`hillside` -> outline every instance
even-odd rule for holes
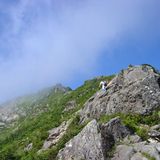
[[[34,94],[23,96],[17,98],[0,105],[0,122],[6,124],[10,124],[17,120],[18,119],[24,117],[33,116],[42,112],[44,112],[48,110],[48,97],[52,97],[53,99],[61,96],[65,93],[71,90],[69,87],[65,87],[60,84],[58,84],[54,86],[49,88],[44,89]]]
[[[83,160],[81,159],[90,160],[106,160],[110,159],[115,160],[160,160],[160,75],[151,65],[142,65],[140,66],[130,66],[115,76],[99,77],[84,82],[82,86],[74,90],[61,86],[50,88],[34,95],[19,98],[11,102],[4,104],[1,109],[1,123],[5,123],[1,129],[0,134],[0,159],[5,160],[20,160],[52,160],[56,159],[63,160]],[[108,80],[112,82],[106,92],[100,90],[99,83],[103,80]]]
[[[25,111],[25,116],[22,116],[18,119],[14,121],[14,125],[11,127],[3,129],[0,133],[0,159],[38,159],[37,155],[37,151],[40,150],[44,141],[48,135],[48,130],[49,130],[60,125],[62,121],[68,120],[72,117],[74,118],[74,113],[80,109],[88,98],[94,94],[98,89],[99,81],[106,78],[102,76],[101,78],[97,78],[85,82],[84,85],[73,91],[69,90],[64,92],[58,92],[57,91],[55,95],[55,90],[51,90],[50,93],[45,96],[42,96],[42,98],[34,99],[35,96],[36,98],[38,94],[27,97],[22,97],[17,103],[17,100],[8,103],[4,105],[6,113],[8,116],[7,109],[9,109],[9,114],[15,114],[15,108]],[[62,147],[68,140],[79,132],[82,126],[76,126],[78,125],[73,123],[70,127],[71,127],[70,131],[62,141],[56,148],[56,150],[50,153],[57,155],[58,149]],[[24,152],[24,148],[32,142],[34,144],[33,149],[29,152]],[[106,77],[110,80],[113,76],[109,77]],[[71,107],[70,109],[70,104],[75,104]],[[51,154],[47,153],[46,157]],[[37,112],[38,109],[41,112]],[[41,157],[42,155],[38,156]]]

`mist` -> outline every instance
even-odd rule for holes
[[[7,100],[21,95],[30,93],[45,87],[51,86],[59,82],[69,84],[76,79],[75,75],[90,75],[100,62],[99,59],[103,54],[108,54],[108,56],[113,56],[109,49],[116,47],[116,45],[122,41],[125,36],[129,34],[136,35],[143,34],[143,27],[151,21],[156,12],[156,6],[160,6],[160,2],[155,0],[149,1],[151,0],[118,0],[120,1],[112,0],[113,1],[105,0],[64,0],[60,1],[56,0],[24,0],[10,1],[2,0],[0,3],[0,13],[1,17],[0,24],[0,73],[1,77],[0,82],[0,102],[3,102]],[[104,50],[109,51],[104,53]]]

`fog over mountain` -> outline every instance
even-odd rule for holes
[[[83,1],[64,0],[60,1],[56,0],[22,0],[10,1],[2,0],[0,3],[0,75],[0,102],[3,102],[14,97],[32,92],[48,86],[51,86],[58,82],[61,82],[75,88],[78,80],[86,79],[91,76],[94,76],[95,71],[99,66],[103,68],[103,55],[106,59],[105,63],[112,68],[115,66],[108,60],[117,55],[112,51],[115,49],[125,41],[129,41],[126,37],[132,37],[140,50],[143,50],[143,46],[138,45],[137,39],[139,39],[145,43],[151,42],[155,37],[160,37],[160,29],[159,16],[160,2],[155,0],[136,0],[132,1],[124,0],[117,1],[101,0],[81,0]],[[143,52],[138,52],[135,54],[142,56]],[[111,74],[112,70],[105,68]],[[115,59],[115,63],[118,63],[117,59]]]

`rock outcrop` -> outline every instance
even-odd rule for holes
[[[38,153],[40,153],[45,150],[50,148],[56,145],[58,142],[63,136],[66,132],[67,129],[72,121],[72,119],[66,122],[65,120],[59,127],[53,128],[53,129],[48,131],[49,133],[49,135],[47,139],[45,140],[41,150],[38,151]]]
[[[5,123],[1,122],[0,123],[0,129],[3,129],[5,127]]]
[[[160,156],[159,147],[160,143],[149,143],[145,141],[143,142],[141,142],[132,144],[128,145],[130,144],[124,145],[126,144],[120,145],[118,145],[114,154],[112,158],[110,159],[113,160],[148,160],[148,158],[158,160],[160,160]]]
[[[109,87],[106,92],[102,91],[101,91],[97,93],[86,102],[84,107],[82,111],[81,112],[81,120],[82,122],[88,119],[96,118],[97,120],[101,115],[106,114],[110,114],[122,112],[123,113],[138,113],[144,115],[144,114],[148,114],[159,107],[160,107],[160,76],[151,66],[147,65],[140,65],[142,66],[129,67],[128,69],[124,70],[113,79],[110,86]]]
[[[75,100],[71,100],[73,101],[69,101],[66,105],[64,111],[65,112],[69,111],[74,109],[77,105]]]
[[[33,146],[33,143],[31,143],[27,145],[24,149],[25,152],[27,152],[31,150],[32,150]]]
[[[86,102],[83,109],[79,112],[80,116],[80,122],[82,123],[88,120],[92,120],[81,132],[67,143],[63,149],[59,151],[57,159],[62,160],[83,160],[109,160],[107,159],[116,160],[146,160],[149,158],[157,160],[160,160],[160,145],[159,141],[160,135],[160,126],[158,125],[151,127],[148,133],[150,138],[148,141],[143,141],[139,136],[132,132],[123,125],[121,124],[121,120],[117,117],[111,120],[105,124],[99,124],[97,120],[103,115],[106,115],[118,113],[134,113],[144,115],[148,114],[160,107],[160,74],[155,71],[154,68],[148,65],[142,65],[140,66],[130,67],[119,74],[111,81],[111,85],[107,89],[107,91],[99,91]],[[115,147],[115,151],[113,150],[113,146]]]
[[[130,131],[124,126],[121,123],[121,119],[120,121],[119,117],[117,117],[112,119],[108,122],[109,123],[103,124],[101,125],[101,129],[100,129],[102,137],[102,141],[104,153],[108,152],[112,147],[114,144],[118,142],[125,137],[129,135],[130,135]]]
[[[83,159],[87,160],[91,159],[104,160],[103,150],[102,149],[102,145],[101,140],[102,142],[102,137],[100,131],[99,131],[100,129],[98,123],[95,121],[97,120],[92,120],[82,131],[65,145],[65,148],[60,151],[58,155],[57,159],[62,160],[68,160],[75,159],[79,160]]]
[[[158,125],[152,126],[148,134],[152,140],[150,141],[155,141],[160,142],[160,124]]]
[[[108,157],[106,157],[106,153],[110,150],[115,143],[126,136],[130,134],[130,133],[121,123],[120,119],[119,118],[115,118],[105,124],[101,125],[100,126],[96,120],[92,120],[79,134],[72,139],[66,144],[64,149],[60,150],[59,155],[58,153],[57,159],[62,160],[83,160],[81,159],[88,160],[104,160]]]

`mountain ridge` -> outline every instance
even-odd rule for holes
[[[56,94],[62,94],[72,90],[68,87],[64,87],[64,86],[60,84],[57,84],[52,87],[49,87],[41,90],[33,94],[29,94],[27,95],[18,97],[14,99],[8,101],[2,104],[1,103],[0,110],[0,118],[1,122],[6,122],[6,123],[14,121],[20,117],[22,116],[26,116],[28,111],[33,109],[30,108],[33,106],[39,105],[36,103],[40,103],[40,101],[44,101],[50,94],[55,94],[56,97]],[[36,106],[39,107],[41,106]]]
[[[5,160],[9,159],[46,160],[52,160],[56,159],[63,160],[71,160],[69,159],[79,160],[83,159],[87,160],[91,159],[114,160],[129,160],[128,156],[133,160],[144,160],[149,159],[159,160],[160,133],[160,84],[159,86],[160,75],[152,66],[144,64],[145,65],[134,66],[130,66],[116,75],[106,77],[104,76],[98,77],[91,80],[85,81],[83,85],[72,91],[56,95],[54,94],[49,95],[46,99],[42,100],[43,104],[47,104],[46,109],[41,112],[30,113],[24,118],[17,121],[11,126],[0,131],[0,159]],[[112,85],[108,88],[106,92],[100,90],[99,83],[105,80],[112,81]]]

